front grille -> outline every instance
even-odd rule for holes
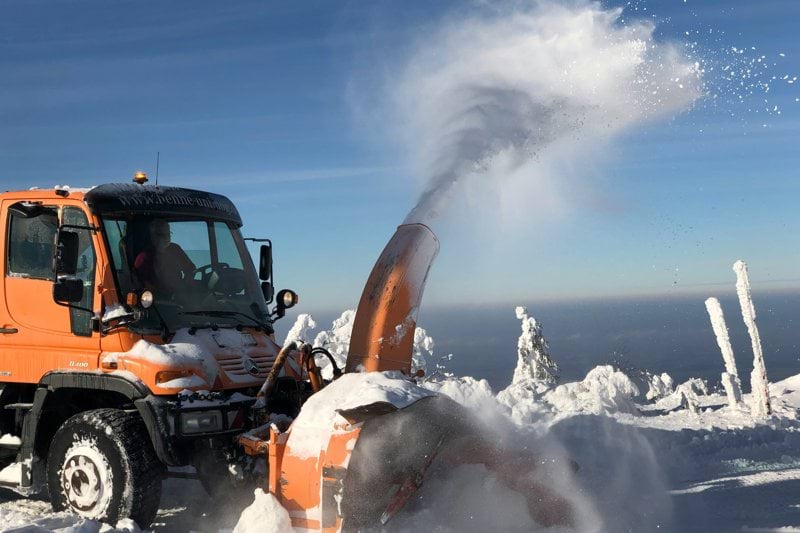
[[[244,366],[244,358],[248,356],[230,355],[222,355],[217,357],[220,368],[228,374],[238,376],[246,376],[256,378],[266,378],[273,365],[275,359],[274,355],[265,354],[249,356],[258,366],[260,372],[254,376],[247,371]]]

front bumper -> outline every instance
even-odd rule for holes
[[[142,414],[152,438],[155,450],[162,462],[169,466],[181,466],[189,464],[194,442],[203,439],[213,439],[229,441],[231,446],[235,445],[235,436],[251,429],[253,409],[255,398],[236,393],[229,395],[222,393],[210,393],[199,397],[177,398],[173,397],[167,398],[151,395],[135,402],[138,409]],[[196,420],[204,418],[215,418],[214,424],[187,424],[187,420]]]

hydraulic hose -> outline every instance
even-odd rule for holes
[[[289,354],[298,348],[296,340],[283,346],[275,359],[273,366],[264,383],[258,393],[256,398],[264,398],[265,401],[270,395],[274,387],[281,370],[282,369]]]

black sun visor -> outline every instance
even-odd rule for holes
[[[85,200],[94,213],[101,215],[119,215],[126,214],[171,216],[178,215],[186,215],[217,219],[232,222],[239,226],[243,225],[237,209],[229,199],[221,195],[207,192],[174,187],[156,186],[146,186],[135,184],[106,184],[94,188],[85,195]]]

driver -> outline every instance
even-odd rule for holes
[[[134,262],[134,269],[140,280],[150,289],[154,289],[167,294],[173,294],[186,285],[196,267],[179,245],[171,242],[171,233],[169,223],[162,219],[155,219],[148,225],[149,243],[137,256]]]

